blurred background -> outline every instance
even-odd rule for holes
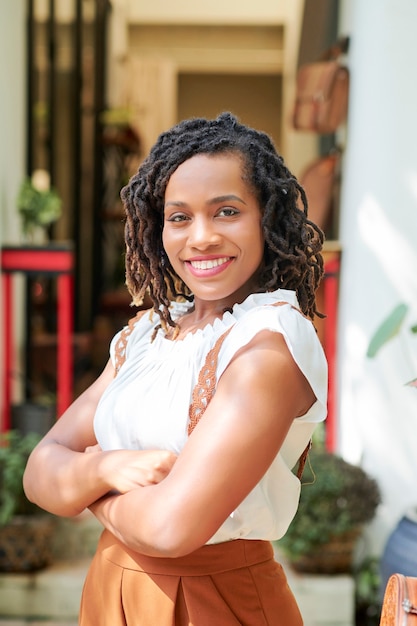
[[[15,32],[4,60],[6,76],[2,84],[10,102],[11,120],[5,107],[5,132],[12,130],[17,145],[5,151],[5,168],[12,169],[12,178],[3,179],[3,201],[1,209],[1,241],[6,245],[34,243],[24,236],[16,199],[21,180],[40,170],[49,176],[49,184],[57,191],[62,202],[60,218],[34,234],[44,243],[70,244],[74,264],[73,345],[75,360],[75,394],[80,393],[107,361],[109,337],[124,324],[131,313],[129,296],[124,286],[123,212],[119,196],[120,191],[160,133],[182,119],[194,116],[214,117],[221,111],[230,110],[245,123],[268,132],[292,168],[299,171],[320,149],[318,136],[304,137],[304,141],[290,128],[297,65],[317,58],[338,36],[338,2],[331,0],[317,2],[313,19],[304,14],[304,2],[262,2],[256,7],[251,2],[173,3],[159,1],[150,5],[122,0],[35,0],[2,7],[2,24],[8,39]],[[38,396],[55,388],[56,368],[56,279],[29,273],[23,320],[26,352],[24,375],[33,387],[25,393]]]
[[[412,328],[417,318],[416,249],[417,219],[416,82],[412,71],[417,60],[417,5],[414,0],[217,0],[206,2],[157,0],[147,3],[132,0],[18,0],[0,3],[0,243],[2,247],[2,275],[0,355],[2,430],[9,428],[11,405],[46,399],[62,408],[87,387],[106,363],[110,338],[133,315],[124,281],[123,214],[118,193],[161,132],[185,117],[212,116],[229,109],[245,123],[268,132],[293,173],[309,188],[313,163],[330,156],[333,160],[327,187],[320,187],[318,200],[326,199],[322,224],[326,234],[326,279],[319,294],[320,306],[328,317],[318,328],[330,365],[329,416],[324,437],[328,449],[363,467],[378,480],[383,501],[366,536],[366,552],[380,556],[398,522],[416,508],[417,443],[416,436],[417,393],[403,384],[417,375],[417,353]],[[337,59],[350,71],[348,116],[333,133],[295,129],[293,119],[299,68],[318,60],[341,37],[348,37],[348,45]],[[26,232],[19,196],[23,183],[29,179],[58,195],[59,217]],[[398,304],[402,312],[390,335],[396,336],[371,359],[367,348],[376,329]],[[312,210],[317,210],[314,184],[308,191]]]

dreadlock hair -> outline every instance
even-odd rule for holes
[[[199,118],[184,120],[160,135],[148,156],[121,192],[126,214],[125,230],[126,252],[126,283],[135,304],[140,305],[147,291],[155,311],[160,315],[162,327],[167,331],[169,326],[176,328],[169,311],[172,298],[192,300],[192,293],[174,271],[163,248],[162,237],[165,189],[172,174],[183,162],[198,154],[212,155],[229,154],[238,156],[242,161],[242,175],[256,195],[262,209],[262,225],[265,242],[263,263],[259,274],[258,291],[271,291],[280,288],[295,290],[302,312],[313,320],[315,315],[322,316],[316,309],[315,293],[323,275],[323,260],[321,254],[324,236],[321,230],[307,218],[307,199],[304,190],[287,168],[268,135],[243,125],[230,113],[225,112],[213,120]]]

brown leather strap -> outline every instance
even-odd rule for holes
[[[342,55],[347,54],[349,48],[350,40],[349,36],[342,36],[330,47],[323,52],[320,56],[319,61],[326,61],[336,59]]]
[[[126,358],[126,349],[128,338],[132,332],[134,327],[135,323],[141,319],[146,312],[150,312],[151,309],[139,311],[134,317],[129,320],[127,326],[122,330],[118,339],[115,346],[115,376],[117,375]]]
[[[216,385],[216,372],[218,356],[221,347],[226,337],[229,333],[233,326],[232,326],[218,338],[213,348],[207,354],[204,365],[200,370],[197,383],[193,389],[192,400],[189,410],[188,436],[191,434],[208,405],[214,394]]]
[[[402,605],[404,610],[407,614],[417,615],[417,577],[404,576],[404,582],[405,592],[403,601]]]
[[[400,573],[393,573],[389,578],[386,585],[382,606],[380,622],[380,626],[402,626],[415,624],[417,621],[414,616],[417,615],[417,578],[404,575]]]
[[[310,439],[306,447],[300,457],[298,461],[298,465],[296,475],[299,480],[301,480],[304,470],[308,455],[312,446],[312,440]]]

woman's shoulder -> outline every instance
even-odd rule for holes
[[[321,398],[324,404],[327,387],[327,363],[323,349],[312,321],[301,312],[295,293],[287,290],[280,290],[269,294],[257,294],[252,296],[235,311],[235,322],[224,341],[219,354],[217,376],[219,378],[237,352],[246,346],[250,346],[251,342],[263,331],[268,331],[282,335],[292,357],[311,384],[317,396]]]

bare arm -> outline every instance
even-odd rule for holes
[[[130,547],[144,554],[176,556],[188,553],[202,545],[213,535],[228,516],[257,484],[276,456],[294,418],[304,413],[314,402],[314,395],[308,383],[291,356],[282,336],[265,330],[233,359],[221,378],[215,395],[167,478],[157,485],[133,490],[123,495],[103,498],[90,507],[100,521]]]
[[[93,428],[93,418],[100,397],[114,376],[114,370],[110,360],[102,374],[68,409],[36,447],[29,458],[24,476],[24,487],[27,497],[41,507],[57,515],[70,516],[78,514],[92,503],[112,490],[124,493],[139,486],[157,483],[167,475],[176,459],[173,453],[166,451],[129,451],[123,450],[104,452],[95,447],[96,441]],[[88,447],[93,447],[92,451],[84,452]]]

